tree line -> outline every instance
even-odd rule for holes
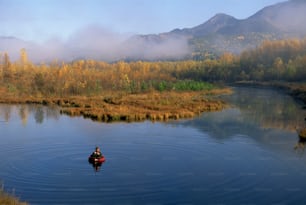
[[[79,60],[68,63],[55,61],[48,64],[43,63],[39,64],[34,64],[28,60],[27,54],[25,49],[21,49],[20,54],[20,59],[11,63],[8,53],[0,53],[0,89],[16,94],[23,94],[37,96],[56,96],[79,95],[95,95],[111,91],[119,91],[129,93],[147,92],[153,90],[163,91],[166,90],[192,90],[211,89],[212,85],[205,82],[224,82],[247,81],[304,81],[306,78],[306,39],[287,39],[289,40],[266,41],[256,48],[248,50],[238,55],[234,55],[230,53],[225,53],[215,59],[171,61],[162,61],[148,62],[144,61],[126,62],[122,61],[111,63],[93,60]]]
[[[135,93],[146,92],[154,90],[160,91],[171,90],[176,90],[180,91],[210,89],[214,88],[211,84],[190,79],[181,80],[172,75],[176,72],[178,62],[146,62],[142,61],[132,62],[127,62],[121,61],[114,63],[108,63],[100,61],[90,60],[79,60],[69,63],[55,61],[49,64],[33,64],[27,58],[26,50],[22,49],[20,53],[20,59],[15,62],[11,62],[7,53],[1,54],[0,69],[0,88],[4,89],[10,93],[15,94],[20,94],[45,97],[44,96],[56,97],[76,95],[84,95],[88,96],[117,91],[128,93]]]
[[[283,81],[294,82],[305,81],[306,77],[306,38],[304,39],[292,39],[273,41],[265,41],[258,47],[243,52],[239,55],[234,55],[230,53],[225,53],[216,59],[209,59],[202,61],[196,61],[194,66],[190,69],[186,69],[178,74],[180,78],[190,78],[207,81],[220,81],[225,82],[248,81]]]

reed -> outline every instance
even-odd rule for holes
[[[66,104],[62,105],[61,112],[62,114],[66,114],[72,116],[82,116],[86,118],[89,118],[95,121],[109,122],[116,121],[142,121],[146,120],[157,121],[165,121],[174,119],[191,118],[204,112],[209,111],[214,111],[223,109],[226,105],[222,101],[211,98],[212,93],[209,93],[210,97],[207,97],[207,93],[199,92],[151,92],[153,93],[139,94],[133,94],[121,96],[117,96],[102,98],[79,99],[77,98],[66,100]],[[229,92],[229,90],[223,90],[223,92],[218,91],[217,94]]]
[[[3,189],[0,189],[0,204],[3,205],[28,205],[28,203],[24,202],[22,202],[16,197],[12,195],[10,195],[4,192]]]

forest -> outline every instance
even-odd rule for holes
[[[92,60],[79,60],[68,63],[54,61],[48,64],[41,63],[36,65],[30,62],[25,49],[21,49],[20,54],[20,60],[11,63],[8,52],[0,54],[0,86],[2,90],[19,95],[48,96],[65,96],[84,95],[88,96],[100,94],[109,91],[119,91],[129,93],[140,93],[154,90],[157,91],[174,90],[179,91],[212,89],[213,85],[207,82],[265,81],[303,82],[306,78],[306,39],[301,40],[295,39],[288,40],[266,41],[256,48],[244,52],[237,56],[230,53],[225,53],[216,59],[207,59],[200,61],[191,60],[175,61],[164,61],[146,62],[142,61],[130,62],[121,61],[112,63]]]
[[[237,56],[230,53],[224,53],[216,59],[207,59],[200,61],[193,60],[173,61],[163,61],[147,62],[143,61],[129,62],[122,61],[110,63],[92,60],[79,60],[68,63],[54,61],[48,64],[43,63],[37,64],[31,63],[27,56],[26,50],[21,48],[20,55],[20,60],[11,63],[8,52],[0,54],[0,85],[1,89],[13,94],[20,95],[45,96],[68,96],[83,95],[87,96],[96,95],[110,91],[119,91],[129,93],[141,93],[154,90],[158,91],[173,90],[180,91],[212,89],[215,82],[258,81],[270,81],[303,82],[306,78],[306,39],[301,40],[297,39],[290,39],[288,40],[266,41],[256,48],[244,52]]]
[[[126,93],[140,93],[152,91],[179,90],[183,91],[192,90],[194,91],[213,88],[212,84],[190,79],[179,79],[175,73],[187,68],[192,68],[194,61],[170,62],[145,62],[141,61],[133,62],[125,62],[121,61],[114,63],[109,63],[91,60],[80,60],[69,63],[55,61],[49,64],[43,64],[35,65],[28,60],[26,52],[23,48],[20,53],[20,60],[16,62],[10,62],[8,54],[4,52],[0,66],[0,84],[1,88],[9,93],[19,95],[29,95],[39,97],[50,97],[73,96],[94,96],[109,92],[114,92],[118,91]]]

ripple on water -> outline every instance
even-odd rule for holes
[[[281,157],[262,146],[258,146],[258,142],[247,135],[232,135],[227,139],[214,138],[205,132],[190,127],[167,125],[158,123],[104,124],[94,124],[80,119],[76,120],[83,123],[86,131],[77,133],[80,129],[75,123],[75,119],[65,118],[70,120],[64,125],[68,126],[71,122],[70,131],[73,135],[43,137],[34,139],[29,136],[22,142],[7,141],[2,144],[0,156],[8,155],[1,162],[0,172],[6,183],[11,185],[17,192],[17,196],[21,196],[32,204],[120,204],[124,203],[137,204],[146,204],[150,203],[165,204],[175,203],[197,204],[214,203],[237,202],[246,204],[264,197],[267,193],[270,195],[281,190],[279,185],[273,186],[274,181],[279,180],[280,174],[285,172],[275,169],[281,167]],[[87,162],[87,158],[95,144],[103,144],[102,150],[106,157],[106,161],[98,172]],[[299,163],[295,160],[288,160],[286,166],[292,163]],[[291,190],[299,190],[293,186],[287,186]]]

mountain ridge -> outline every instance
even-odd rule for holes
[[[106,31],[95,33],[99,28],[92,31],[77,33],[74,38],[63,42],[55,39],[41,44],[24,40],[11,36],[0,36],[0,53],[8,52],[13,59],[18,59],[20,49],[25,47],[31,57],[36,62],[46,61],[49,62],[55,59],[69,61],[82,58],[87,59],[94,59],[112,62],[120,60],[167,60],[198,59],[213,58],[226,52],[238,54],[248,49],[254,48],[266,40],[277,40],[289,38],[302,38],[306,36],[306,24],[303,22],[306,17],[306,0],[289,0],[265,7],[247,18],[243,19],[238,19],[230,15],[223,13],[218,13],[206,21],[196,26],[190,28],[174,29],[170,31],[157,34],[135,35],[123,40],[115,34],[102,36]],[[92,35],[94,33],[94,38],[86,38],[87,35]]]
[[[306,0],[291,0],[278,3],[265,7],[247,18],[243,19],[237,19],[234,17],[223,13],[219,13],[200,25],[191,28],[175,29],[168,32],[158,34],[142,35],[137,37],[150,41],[154,39],[155,42],[160,42],[168,38],[176,38],[187,39],[193,53],[200,53],[211,52],[217,54],[225,52],[239,53],[247,49],[255,47],[265,40],[277,40],[287,38],[301,38],[306,36],[306,24],[304,24],[303,19],[306,19]]]
[[[235,26],[236,27],[245,27],[244,29],[247,31],[259,31],[261,32],[268,31],[268,32],[277,30],[285,32],[292,33],[292,27],[296,28],[296,33],[302,33],[304,36],[306,33],[306,25],[303,21],[306,17],[306,0],[292,0],[279,3],[265,7],[249,17],[244,19],[236,19],[235,17],[225,14],[221,13],[217,14],[211,18],[207,21],[199,25],[192,28],[186,30],[201,30],[206,29],[213,33],[217,33],[215,32],[223,29],[216,29],[216,27],[222,27],[222,28]],[[268,26],[265,29],[259,30],[255,28],[262,28],[263,24]],[[253,27],[256,29],[249,29]],[[241,31],[238,29],[239,33]]]

